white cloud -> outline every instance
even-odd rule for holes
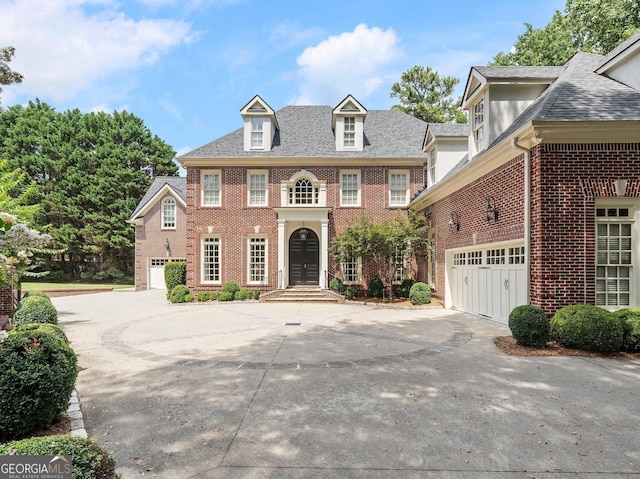
[[[393,29],[382,30],[376,27],[370,28],[364,24],[360,24],[353,31],[330,37],[315,46],[306,48],[298,58],[300,84],[297,96],[291,103],[306,104],[336,103],[350,93],[360,100],[374,94],[382,85],[386,85],[389,81],[391,65],[402,55],[398,37]]]
[[[118,107],[114,108],[108,103],[100,103],[90,108],[90,113],[97,113],[101,112],[110,114],[116,111],[122,112],[123,111],[129,111],[130,109],[128,105],[122,105]]]
[[[73,99],[80,93],[88,91],[97,84],[105,82],[118,73],[133,71],[141,66],[155,63],[167,50],[180,44],[192,41],[195,36],[187,22],[162,19],[133,20],[113,7],[113,2],[106,0],[26,0],[14,1],[0,0],[0,45],[12,45],[17,49],[10,68],[24,75],[24,81],[17,90],[21,94],[49,98],[58,101]]]

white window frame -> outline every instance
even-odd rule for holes
[[[638,276],[638,255],[637,250],[639,205],[631,203],[627,199],[622,202],[610,199],[603,199],[596,204],[595,224],[595,238],[596,242],[595,259],[595,304],[605,309],[613,310],[630,307],[638,307],[638,298],[636,290],[640,282]],[[627,216],[619,216],[621,208],[627,210]],[[627,269],[627,277],[622,274],[622,268]],[[628,238],[628,246],[623,243],[623,238]],[[599,210],[604,210],[604,215],[600,214]],[[606,235],[601,234],[605,228]],[[627,299],[623,298],[627,293]]]
[[[481,151],[484,149],[485,131],[484,124],[485,126],[485,110],[484,97],[482,97],[477,103],[473,105],[472,111],[473,125],[473,130],[474,140],[476,147],[477,151]]]
[[[434,185],[436,182],[436,171],[437,153],[435,149],[431,151],[429,157],[429,175],[430,185]]]
[[[428,281],[433,290],[435,289],[436,281],[437,270],[436,251],[436,232],[435,228],[430,228],[427,232],[428,244],[429,248],[427,252],[427,257],[428,269],[427,273],[428,277]]]
[[[356,118],[351,116],[343,117],[343,144],[344,148],[356,148]]]
[[[268,207],[268,195],[269,185],[268,170],[247,170],[247,205],[250,207]],[[261,189],[257,189],[253,188],[252,181],[252,176],[264,176],[264,187]],[[263,192],[264,193],[262,202],[255,202],[255,199],[251,193]]]
[[[361,207],[361,170],[340,170],[340,207]],[[346,188],[352,185],[345,185],[344,177],[347,175],[355,175],[356,177],[357,190],[356,193],[356,199],[355,203],[351,203],[347,202],[344,193],[348,191],[352,192],[355,190],[352,188]]]
[[[348,261],[341,262],[340,265],[341,273],[343,284],[351,285],[356,284],[360,284],[362,280],[362,261],[360,257],[354,258]],[[355,275],[352,277],[351,273],[346,273],[351,270],[351,271],[355,271]]]
[[[200,254],[201,282],[203,284],[222,284],[222,242],[220,237],[207,235],[208,236],[202,236],[200,240]],[[217,246],[217,254],[216,261],[212,262],[214,271],[217,268],[217,276],[215,271],[210,277],[208,271],[210,267],[206,266],[211,263],[205,261],[207,257],[206,245],[211,244]]]
[[[251,137],[250,141],[251,145],[251,149],[264,149],[264,124],[265,122],[263,117],[251,117]]]
[[[388,199],[388,203],[390,208],[397,207],[404,207],[408,206],[409,202],[410,182],[410,177],[409,170],[389,170],[388,181],[389,190]],[[394,186],[393,181],[394,176],[405,176],[405,185],[403,197],[403,201],[401,202],[398,201],[399,195],[396,194],[401,190],[398,188],[391,188]]]
[[[200,190],[201,188],[201,207],[222,207],[222,174],[221,170],[203,170],[201,173]],[[217,176],[217,189],[213,188],[210,190],[215,196],[213,201],[207,201],[207,191],[209,191],[205,189],[205,180],[207,176]]]
[[[268,238],[261,236],[249,236],[247,239],[247,283],[255,285],[260,284],[266,284],[268,280]],[[254,261],[254,245],[262,245],[263,249],[262,257],[263,261],[260,263]],[[255,275],[255,266],[259,264],[263,265],[263,273],[261,279],[254,279]]]
[[[402,250],[400,245],[396,245],[396,251],[393,258],[394,266],[394,272],[392,282],[394,284],[401,284],[406,279],[410,278],[410,270],[412,253],[410,244],[406,244]]]
[[[169,196],[162,200],[161,209],[161,230],[177,230],[177,203],[174,198]],[[170,204],[172,207],[172,215],[169,215],[167,210]]]

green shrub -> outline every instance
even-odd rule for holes
[[[431,290],[430,286],[423,282],[415,282],[411,287],[409,291],[409,298],[412,304],[417,305],[425,304],[430,303],[431,299]]]
[[[184,296],[184,303],[193,302],[195,298],[192,294],[189,293]]]
[[[186,262],[175,261],[165,264],[164,271],[164,275],[167,291],[171,292],[175,286],[180,285],[186,285]]]
[[[640,309],[627,308],[616,311],[612,314],[620,320],[623,331],[623,336],[622,349],[631,352],[640,352]]]
[[[240,288],[236,282],[231,281],[224,284],[222,290],[224,292],[228,292],[234,294],[238,291],[240,290]]]
[[[341,292],[342,290],[342,281],[338,278],[332,278],[329,284],[330,291],[331,290],[337,292]]]
[[[403,298],[409,298],[409,295],[411,287],[416,283],[415,280],[411,279],[406,279],[404,280],[403,280],[398,290],[398,295]]]
[[[15,326],[11,332],[40,330],[44,331],[55,336],[59,339],[67,344],[69,343],[68,338],[62,329],[58,326],[53,324],[47,323],[29,323],[27,324],[22,324]]]
[[[0,438],[15,438],[39,428],[45,428],[52,424],[59,415],[67,409],[78,372],[76,355],[68,345],[53,335],[41,330],[11,332],[0,344],[0,420]]]
[[[518,344],[526,346],[532,346],[542,350],[549,340],[550,334],[550,328],[549,321],[545,312],[539,307],[532,305],[522,305],[513,309],[509,315],[508,324],[514,338]]]
[[[199,292],[197,295],[197,301],[200,302],[204,302],[209,301],[211,300],[211,296],[209,292]]]
[[[42,297],[46,298],[50,300],[50,297],[44,292],[39,290],[35,290],[33,291],[28,291],[24,294],[22,299],[29,297],[33,297],[35,296]]]
[[[56,309],[48,298],[34,295],[24,298],[20,302],[20,307],[14,312],[12,320],[15,325],[34,323],[44,323],[57,324],[57,319],[58,317]]]
[[[234,294],[234,299],[242,301],[246,300],[253,297],[253,293],[250,291],[246,289],[242,289],[238,291]]]
[[[259,299],[261,292],[259,289],[254,289],[252,293],[253,295],[253,299],[255,300],[259,300]]]
[[[210,300],[213,301],[214,301],[218,300],[219,292],[215,291],[214,292],[210,292]]]
[[[218,295],[218,301],[233,301],[234,297],[234,293],[226,291],[221,291]]]
[[[621,322],[610,312],[596,306],[580,304],[561,308],[556,312],[551,321],[551,335],[556,341],[565,346],[592,351],[618,351],[622,344],[623,332]]]
[[[377,277],[373,277],[368,283],[367,296],[370,297],[382,298],[384,289],[383,283],[381,279]]]
[[[353,299],[355,295],[355,292],[353,288],[347,288],[345,291],[345,298],[349,299]]]
[[[169,301],[172,303],[182,303],[186,302],[186,296],[191,294],[188,287],[184,285],[176,285],[169,294]]]
[[[117,479],[121,476],[115,473],[115,459],[109,455],[106,451],[95,443],[93,439],[88,439],[66,435],[36,437],[10,442],[6,444],[0,444],[0,454],[25,455],[44,455],[48,456],[59,455],[73,455],[73,479]]]

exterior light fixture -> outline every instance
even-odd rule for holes
[[[306,241],[307,237],[307,233],[308,233],[306,228],[301,228],[299,232],[300,240],[302,241]]]
[[[486,207],[484,211],[484,217],[488,223],[497,222],[498,218],[498,210],[496,209],[494,197],[488,196],[487,199],[487,203]]]
[[[448,223],[450,233],[455,233],[459,231],[460,229],[460,224],[459,217],[458,213],[452,211],[451,215],[451,219]]]
[[[170,244],[168,238],[166,238],[164,244],[166,250],[169,251],[170,249]]]

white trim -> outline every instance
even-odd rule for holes
[[[177,229],[177,203],[173,196],[169,195],[162,199],[161,206],[161,231],[173,231]],[[165,213],[165,204],[170,200],[173,204],[173,226],[166,226]]]
[[[340,188],[339,195],[339,205],[342,207],[361,207],[361,195],[362,185],[361,174],[361,170],[357,169],[341,169],[339,172],[339,184]],[[343,193],[345,189],[344,187],[343,178],[344,175],[356,175],[357,189],[356,204],[345,204],[343,200],[344,200]]]
[[[174,188],[167,184],[165,184],[152,198],[148,200],[142,208],[133,216],[127,220],[127,223],[134,224],[142,224],[138,220],[146,214],[156,203],[161,198],[165,196],[170,195],[174,197],[179,204],[186,208],[186,202],[182,199]]]
[[[202,235],[200,238],[200,259],[199,263],[200,269],[200,276],[201,284],[222,284],[222,241],[220,237],[215,235]],[[218,274],[219,278],[216,280],[205,280],[204,256],[205,241],[210,239],[217,240],[216,242],[218,250]]]
[[[268,251],[269,243],[267,236],[255,235],[251,235],[247,237],[247,284],[252,285],[257,285],[266,284],[268,280],[269,276],[269,264],[268,260],[269,254],[269,249]],[[259,281],[252,280],[252,259],[251,248],[253,240],[264,240],[259,243],[264,245],[264,272],[263,279]]]
[[[401,208],[409,206],[410,196],[410,170],[389,170],[387,177],[388,191],[387,200],[389,208]],[[402,204],[398,204],[392,203],[392,198],[391,177],[395,175],[405,176],[406,180],[405,200]]]
[[[253,170],[247,170],[246,183],[247,181],[247,206],[252,208],[267,207],[269,206],[269,171],[266,169]],[[253,191],[251,188],[251,175],[264,175],[265,181],[265,186],[264,190],[265,196],[265,200],[263,204],[253,204],[251,201],[251,192]]]
[[[222,207],[222,197],[223,187],[222,170],[201,170],[200,175],[200,207],[205,208],[218,208]],[[206,175],[217,175],[219,181],[218,196],[218,200],[217,204],[205,204],[205,200],[204,179]]]

